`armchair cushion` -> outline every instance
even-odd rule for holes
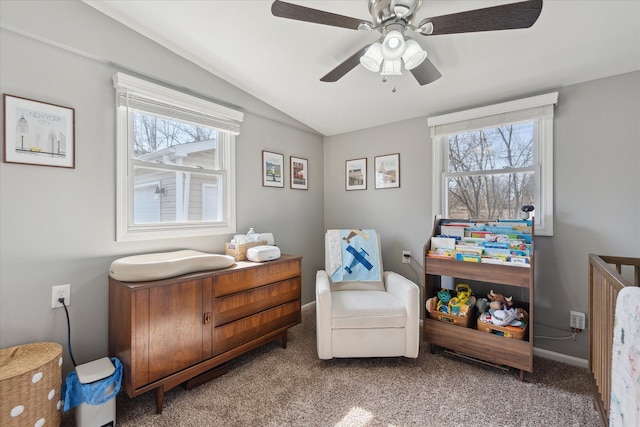
[[[379,328],[404,328],[406,324],[406,311],[404,302],[388,292],[374,291],[341,291],[332,293],[332,316],[331,321],[332,329],[357,329],[362,328],[366,329]]]

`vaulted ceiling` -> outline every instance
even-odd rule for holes
[[[320,82],[320,78],[365,45],[375,42],[380,34],[374,31],[358,31],[274,17],[271,12],[272,1],[262,0],[167,0],[159,1],[137,0],[84,0],[87,4],[204,68],[325,135],[332,135],[436,113],[441,113],[540,93],[568,85],[632,71],[640,69],[640,0],[545,0],[539,20],[528,29],[430,36],[412,35],[428,53],[428,57],[442,74],[441,79],[421,87],[409,72],[391,78],[384,84],[379,75],[368,71],[359,65],[335,83]],[[424,0],[415,20],[517,1],[475,0]],[[287,0],[292,3],[370,21],[367,0],[329,1],[323,0],[309,1]]]

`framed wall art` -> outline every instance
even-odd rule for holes
[[[400,154],[388,154],[390,155],[379,156],[375,157],[374,161],[375,163],[375,189],[392,188],[396,188],[400,187]]]
[[[290,187],[293,189],[297,189],[308,190],[308,161],[309,160],[292,156],[290,158]]]
[[[70,168],[75,168],[75,139],[74,135],[75,121],[75,109],[7,94],[3,94],[4,118],[4,162]]]
[[[346,160],[346,174],[345,179],[347,191],[354,190],[365,190],[367,187],[367,158],[362,158],[360,159]]]
[[[283,173],[284,167],[283,168],[284,156],[281,154],[262,150],[262,184],[266,187],[284,187],[284,177]]]

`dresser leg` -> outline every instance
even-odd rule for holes
[[[519,371],[519,379],[520,381],[524,381],[525,375],[525,371],[521,369]]]
[[[159,386],[156,390],[156,412],[157,414],[161,414],[162,412],[164,396],[164,386]]]
[[[282,334],[281,343],[282,348],[286,349],[287,343],[287,331],[286,331]]]

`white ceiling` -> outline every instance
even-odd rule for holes
[[[336,83],[319,82],[320,78],[365,45],[377,41],[378,31],[358,31],[274,17],[270,12],[271,0],[169,0],[159,1],[137,0],[83,0],[90,5],[325,135],[332,135],[422,116],[535,94],[573,84],[640,69],[640,0],[545,0],[540,18],[530,29],[464,34],[430,36],[412,35],[428,53],[430,59],[444,76],[423,87],[407,72],[383,84],[379,75],[358,66]],[[491,0],[424,0],[414,22],[429,17],[512,2]],[[371,20],[367,0],[325,1],[287,1],[364,20]]]

